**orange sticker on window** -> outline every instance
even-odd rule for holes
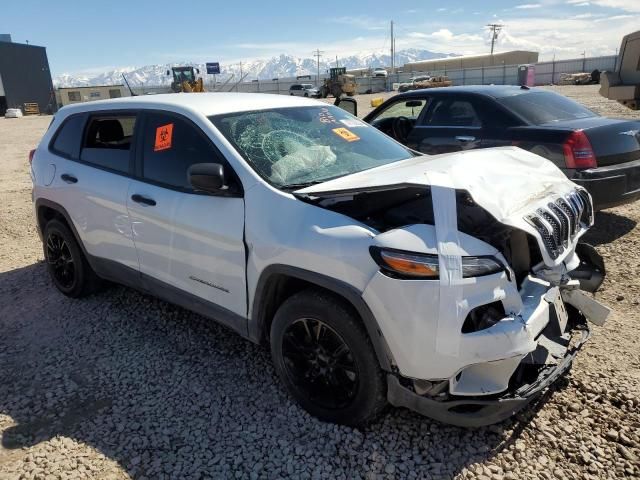
[[[349,130],[345,128],[336,128],[331,130],[333,131],[333,132],[348,142],[351,142],[359,140],[361,138]]]
[[[154,151],[160,151],[170,149],[172,145],[172,135],[174,123],[167,124],[157,127],[156,132],[154,148]]]

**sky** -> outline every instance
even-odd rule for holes
[[[101,2],[94,8],[85,0],[25,0],[15,1],[3,0],[0,12],[0,33],[10,33],[14,41],[46,46],[51,70],[55,76],[64,73],[90,75],[118,68],[177,62],[218,62],[222,65],[285,54],[309,58],[317,47],[329,58],[361,52],[388,51],[390,44],[389,21],[394,20],[397,50],[416,48],[445,53],[468,54],[489,53],[490,36],[486,28],[487,23],[504,23],[495,51],[522,49],[539,51],[541,60],[568,58],[614,54],[624,34],[640,29],[640,0],[527,0],[512,2],[497,0],[472,1],[390,0],[225,1],[209,0],[170,1],[164,0],[140,0]]]

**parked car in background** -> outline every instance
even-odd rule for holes
[[[373,77],[386,77],[389,75],[388,74],[387,70],[383,67],[376,67],[378,68],[374,68],[372,74]]]
[[[598,210],[634,201],[640,197],[640,121],[602,117],[573,100],[553,92],[536,88],[509,86],[464,86],[411,91],[392,97],[367,115],[364,120],[414,150],[428,154],[437,154],[481,148],[514,145],[542,156],[552,161],[574,182],[585,187],[589,191]]]
[[[423,76],[418,76],[410,78],[407,82],[400,83],[398,86],[398,91],[400,93],[415,89],[416,83],[421,82],[425,82],[429,81],[431,77],[428,74]]]
[[[436,160],[416,153],[339,108],[315,100],[263,94],[203,93],[138,96],[62,107],[30,159],[35,217],[52,283],[66,296],[79,297],[95,292],[103,278],[147,292],[216,320],[256,343],[270,345],[275,369],[292,398],[312,414],[324,420],[359,426],[375,418],[387,404],[406,407],[445,422],[473,426],[498,422],[527,405],[570,368],[574,356],[590,334],[587,320],[602,325],[608,311],[585,292],[597,289],[605,275],[600,256],[580,240],[594,222],[590,194],[570,181],[550,162],[515,147],[442,155]],[[561,223],[546,220],[558,210],[564,211]]]
[[[314,98],[319,97],[319,90],[312,84],[295,84],[290,86],[289,92],[291,96],[297,96],[310,97]]]
[[[10,108],[5,111],[5,118],[19,118],[23,116],[23,111],[19,108]]]

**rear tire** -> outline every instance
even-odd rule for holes
[[[100,288],[101,282],[87,261],[75,237],[68,227],[61,221],[54,219],[46,224],[43,235],[43,245],[44,255],[48,270],[54,284],[59,291],[65,295],[74,298],[79,298],[95,292]]]
[[[290,394],[309,413],[324,421],[354,426],[363,425],[373,420],[386,405],[386,377],[380,367],[368,334],[355,314],[341,299],[323,291],[309,289],[293,295],[282,304],[275,315],[271,328],[271,352],[276,371]]]

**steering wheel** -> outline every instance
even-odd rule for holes
[[[273,163],[275,163],[283,157],[295,151],[301,147],[309,147],[314,145],[313,140],[306,136],[296,132],[282,129],[283,130],[274,130],[266,134],[263,138],[261,146],[264,154],[267,159]]]
[[[399,142],[403,143],[408,137],[413,127],[412,121],[408,118],[404,116],[398,116],[393,119],[392,125],[392,129],[393,135]]]

